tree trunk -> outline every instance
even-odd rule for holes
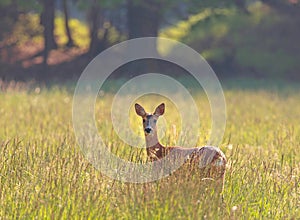
[[[144,37],[157,37],[160,25],[162,19],[161,8],[161,3],[157,0],[148,0],[150,1],[144,0],[138,2],[134,0],[128,0],[127,9],[128,33],[129,40],[130,39]],[[160,63],[154,60],[150,59],[141,60],[128,64],[129,69],[127,75],[130,74],[129,77],[133,77],[133,76],[147,73],[152,72],[159,72]],[[151,54],[155,56],[158,52],[157,51],[157,46],[149,45],[144,45],[143,50],[151,51]]]
[[[141,37],[156,37],[158,36],[158,32],[162,17],[160,9],[161,3],[158,2],[160,1],[155,0],[143,1],[137,2],[133,0],[128,0],[128,10],[127,14],[128,18],[128,32],[129,39],[131,39]]]
[[[68,40],[67,44],[66,45],[67,47],[71,47],[75,46],[74,41],[72,37],[72,36],[69,24],[69,14],[67,0],[63,0],[62,2],[63,4],[63,8],[65,20],[65,27]]]
[[[43,10],[41,16],[41,24],[43,25],[44,29],[44,44],[43,59],[43,63],[46,67],[47,65],[47,61],[49,53],[51,49],[55,49],[58,47],[57,46],[54,35],[54,28],[55,8],[55,4],[53,0],[43,0]]]
[[[242,11],[243,13],[248,14],[249,14],[249,12],[247,8],[246,1],[247,0],[234,0],[235,5],[239,8],[238,9]]]
[[[95,0],[94,3],[93,3],[89,13],[90,27],[90,42],[88,54],[91,58],[92,57],[96,56],[99,52],[103,51],[106,47],[107,34],[107,30],[105,30],[105,33],[103,39],[99,39],[98,32],[99,32],[99,28],[103,26],[104,20],[103,22],[103,18],[101,15],[101,9],[97,2]]]

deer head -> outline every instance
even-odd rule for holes
[[[142,106],[136,103],[135,106],[135,108],[137,115],[141,116],[143,120],[143,127],[145,135],[146,136],[150,135],[157,134],[157,130],[156,123],[159,117],[160,116],[164,114],[165,106],[165,104],[163,103],[158,106],[155,110],[153,114],[146,113],[146,112]]]

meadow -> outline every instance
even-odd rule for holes
[[[220,146],[228,160],[223,203],[213,193],[206,190],[197,176],[183,168],[168,177],[155,182],[143,184],[125,183],[110,179],[92,166],[83,155],[76,141],[72,124],[72,103],[74,86],[39,86],[35,84],[1,84],[0,103],[0,219],[171,219],[300,219],[300,130],[300,85],[296,83],[277,81],[261,81],[242,79],[223,82],[227,108],[227,121],[225,135]],[[133,153],[132,160],[144,161],[146,154],[145,149],[128,152],[126,144],[116,135],[111,124],[110,107],[106,103],[111,103],[114,94],[107,92],[98,101],[96,107],[96,116],[99,133],[103,135],[105,141],[112,151],[116,151],[125,157]],[[168,100],[159,97],[143,98],[138,101],[151,111],[162,101],[166,101],[167,106],[166,119],[166,134],[162,140],[163,144],[176,144],[176,138],[180,128],[177,111]],[[206,144],[210,128],[210,111],[206,97],[202,92],[194,91],[201,121],[200,137],[198,141],[199,146]],[[141,119],[135,115],[133,108],[130,114],[130,122],[134,131],[142,137]],[[177,102],[185,102],[179,96]]]

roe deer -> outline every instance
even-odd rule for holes
[[[146,142],[147,157],[152,161],[162,159],[166,155],[172,152],[174,154],[179,157],[186,157],[187,154],[189,158],[184,158],[186,162],[190,165],[198,165],[201,175],[205,179],[211,179],[216,181],[220,194],[223,190],[226,165],[226,158],[223,152],[219,148],[211,146],[198,147],[192,148],[186,148],[175,146],[166,147],[160,144],[157,135],[157,130],[156,123],[159,117],[164,114],[165,108],[165,104],[163,103],[158,106],[153,114],[146,113],[143,107],[136,103],[135,108],[137,115],[141,116],[143,120],[143,126]]]

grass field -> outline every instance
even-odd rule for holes
[[[224,138],[220,147],[228,157],[228,164],[225,182],[224,199],[223,204],[209,191],[205,191],[199,178],[183,169],[179,170],[169,177],[153,183],[141,184],[124,183],[112,180],[104,176],[85,159],[76,143],[72,125],[72,103],[73,87],[53,86],[49,88],[30,85],[12,85],[0,92],[0,219],[56,219],[60,218],[69,219],[300,219],[300,95],[300,86],[296,84],[291,85],[286,82],[259,82],[242,80],[225,82],[224,84],[227,107],[227,124]],[[110,103],[114,94],[105,94],[96,105],[97,111],[98,128],[112,150],[121,149],[126,157],[126,145],[114,134],[110,120],[110,110],[104,103]],[[206,144],[210,126],[210,113],[205,96],[199,92],[196,96],[202,125],[198,145]],[[176,135],[180,129],[174,131],[174,126],[179,127],[176,110],[167,109],[171,104],[167,102],[166,120],[168,121],[166,135],[161,142],[165,144],[176,144]],[[160,103],[161,97],[156,98],[140,100],[148,109],[152,109]],[[134,113],[129,117],[135,131],[142,136],[140,120]],[[185,102],[179,97],[177,102]],[[140,156],[145,158],[145,152]]]

